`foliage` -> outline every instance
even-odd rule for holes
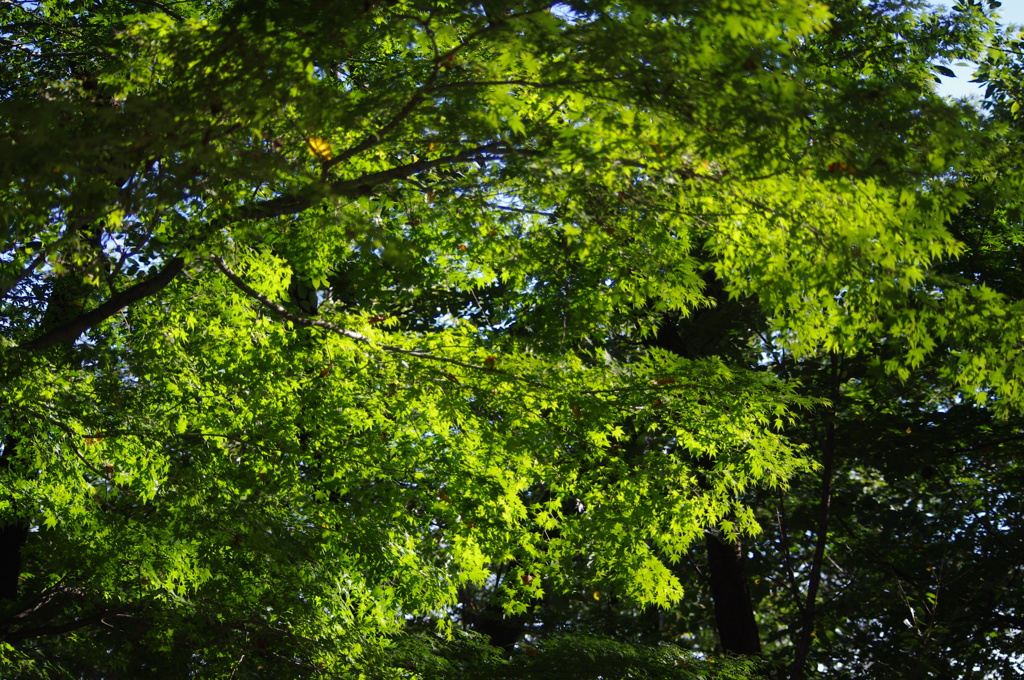
[[[403,644],[395,653],[394,665],[427,680],[447,678],[465,680],[499,677],[538,680],[558,679],[583,680],[596,677],[613,678],[633,678],[643,680],[726,680],[751,676],[765,665],[751,658],[726,658],[714,663],[704,663],[670,645],[651,646],[631,644],[593,636],[559,636],[548,638],[534,646],[527,646],[510,657],[502,656],[487,640],[463,632],[453,641],[440,641],[411,636],[404,639]]]
[[[1011,289],[949,269],[953,257],[984,251],[950,224],[979,198],[1006,192],[1000,164],[1014,127],[934,94],[935,69],[986,48],[993,25],[976,2],[939,16],[910,3],[721,0],[696,4],[658,2],[298,2],[139,2],[4,2],[0,40],[10,56],[0,67],[1,379],[0,538],[7,550],[2,657],[9,677],[142,677],[146,676],[317,677],[481,675],[590,677],[588,667],[638,677],[737,677],[755,672],[749,660],[709,665],[666,649],[574,636],[537,640],[538,655],[502,656],[463,636],[447,646],[402,634],[416,622],[447,637],[466,615],[465,592],[489,588],[505,617],[530,617],[543,602],[601,592],[629,607],[686,605],[681,562],[711,532],[730,541],[761,531],[756,502],[820,468],[800,425],[837,406],[834,395],[763,367],[768,338],[806,362],[879,350],[878,374],[909,378],[925,368],[950,398],[995,402],[1007,414],[1020,405],[1020,309]],[[431,663],[403,670],[400,652],[417,646]],[[676,347],[664,343],[668,327],[687,330]]]

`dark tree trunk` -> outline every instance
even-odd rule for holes
[[[740,543],[727,541],[709,531],[706,538],[711,587],[714,601],[715,620],[723,652],[757,656],[760,652],[760,642],[747,578],[745,572],[745,555]]]
[[[714,307],[699,310],[685,318],[666,316],[649,344],[691,359],[719,356],[726,360],[744,362],[746,349],[744,344],[751,328],[758,323],[754,308],[738,300],[730,299],[720,281],[708,275],[705,279],[707,293],[717,300]],[[740,544],[724,541],[715,532],[707,532],[706,539],[710,583],[714,602],[716,626],[724,652],[748,655],[760,655],[760,641],[745,566],[745,555]]]
[[[15,600],[18,595],[18,586],[21,570],[21,550],[27,539],[29,531],[28,523],[15,521],[0,526],[0,599]],[[7,474],[15,454],[15,437],[7,436],[3,443],[3,454],[0,458],[0,479]]]
[[[494,593],[469,587],[460,589],[459,598],[461,604],[460,615],[463,625],[475,632],[487,637],[492,645],[504,649],[506,653],[511,653],[526,631],[526,618],[522,616],[508,616],[494,598]]]
[[[507,653],[511,653],[525,632],[525,628],[522,620],[506,616],[499,607],[494,607],[475,612],[465,610],[462,615],[465,623],[475,632],[487,636],[491,645],[501,648]]]
[[[21,572],[21,550],[27,539],[29,529],[28,525],[15,523],[0,527],[0,599],[16,600],[18,596],[18,585]]]

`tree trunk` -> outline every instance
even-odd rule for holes
[[[707,293],[716,299],[716,306],[699,310],[684,318],[665,316],[650,344],[690,359],[698,359],[715,355],[743,362],[745,349],[742,340],[750,327],[757,323],[755,313],[741,301],[730,299],[720,281],[708,275],[705,279]],[[760,655],[760,641],[748,582],[745,570],[745,556],[741,544],[725,541],[715,532],[706,532],[706,545],[717,631],[724,652],[748,655]]]
[[[21,570],[21,549],[28,537],[29,527],[25,522],[14,521],[0,527],[0,599],[15,600],[18,595],[18,586]],[[8,436],[4,439],[2,456],[0,456],[0,480],[7,474],[15,453],[15,437]]]
[[[760,642],[748,583],[745,571],[745,556],[741,543],[726,541],[711,531],[706,533],[706,543],[716,624],[723,652],[757,656],[760,652]]]

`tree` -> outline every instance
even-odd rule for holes
[[[691,6],[665,2],[275,3],[243,0],[231,3],[6,3],[4,7],[0,180],[3,245],[2,422],[4,658],[12,676],[127,677],[197,673],[235,677],[432,673],[400,653],[414,622],[450,631],[456,607],[468,619],[474,587],[501,585],[495,600],[506,616],[527,616],[536,602],[586,593],[665,608],[683,597],[677,561],[706,540],[741,560],[735,541],[759,530],[750,494],[781,487],[817,466],[786,429],[821,397],[761,369],[749,337],[760,330],[804,355],[856,353],[884,334],[894,348],[882,368],[905,378],[927,358],[958,349],[943,369],[965,393],[984,388],[1010,410],[1018,404],[1018,321],[986,330],[980,314],[1012,310],[1012,301],[982,285],[928,289],[933,270],[964,249],[945,226],[971,196],[951,177],[986,163],[989,136],[970,109],[943,100],[930,89],[935,68],[983,47],[991,24],[976,3],[931,19],[913,8],[744,0]],[[605,643],[601,653],[660,674],[678,666],[674,655]],[[580,639],[547,643],[554,649],[595,655]],[[735,596],[740,572],[719,589]]]

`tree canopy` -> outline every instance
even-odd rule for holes
[[[6,677],[578,677],[721,678],[830,672],[860,677],[977,677],[1018,663],[1020,505],[1015,500],[1024,328],[1019,273],[1021,39],[994,24],[995,1],[963,0],[947,13],[915,1],[613,0],[441,2],[409,0],[14,2],[0,4],[0,435],[0,664]],[[988,90],[982,108],[942,97],[934,87],[953,61],[975,59]]]

